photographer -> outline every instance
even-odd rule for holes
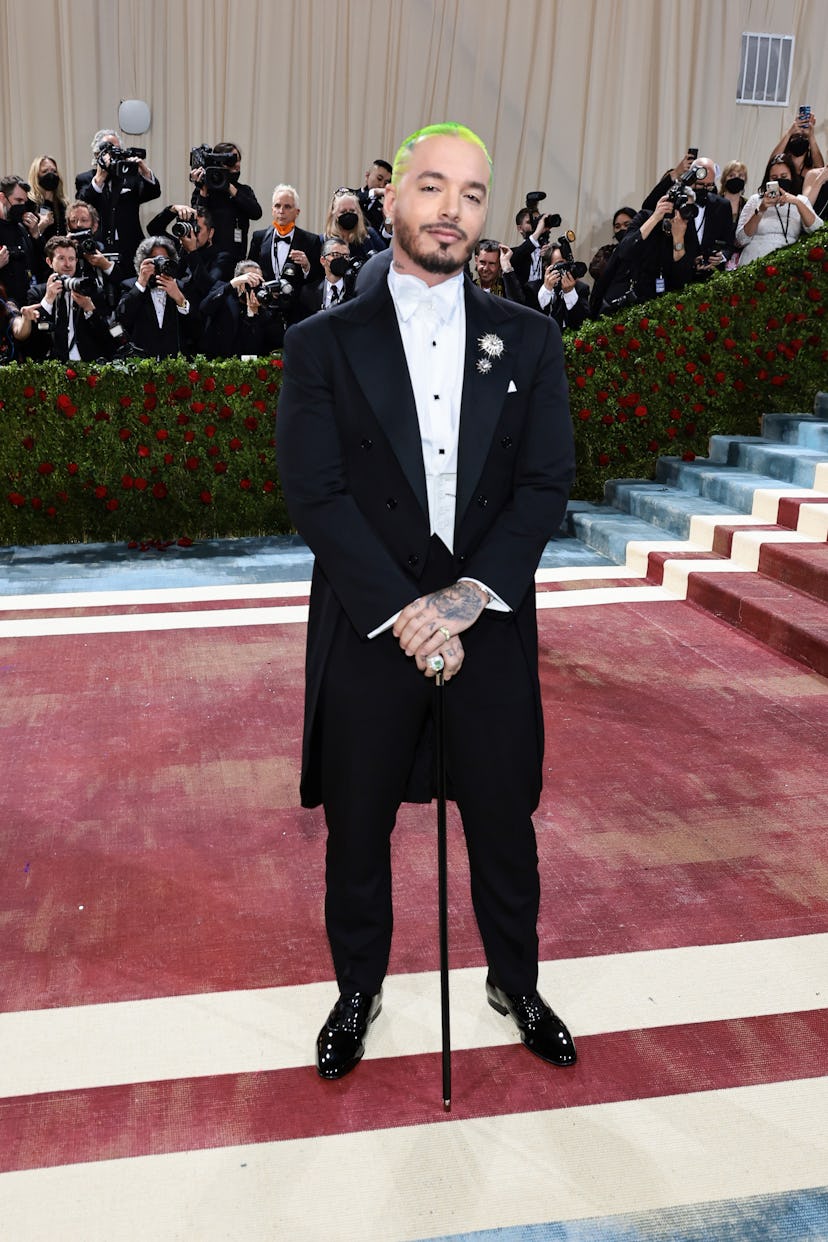
[[[300,228],[296,222],[300,213],[300,204],[297,190],[291,185],[280,183],[275,186],[272,195],[272,224],[269,228],[253,231],[248,257],[260,265],[266,280],[271,280],[279,276],[285,263],[289,261],[298,265],[306,282],[317,283],[324,277],[320,260],[322,240],[317,235]]]
[[[29,198],[27,185],[19,176],[11,175],[0,179],[0,277],[11,301],[18,305],[24,304],[32,281],[36,258],[32,233],[37,234],[38,217]]]
[[[98,214],[94,207],[80,200],[76,200],[68,206],[66,215],[67,221],[67,235],[77,248],[80,271],[94,280],[99,294],[98,304],[106,307],[107,318],[113,322],[120,294],[120,286],[128,273],[124,271],[118,258],[104,253],[103,244],[97,237],[100,223]]]
[[[474,283],[485,292],[504,298],[522,305],[526,304],[523,288],[513,269],[511,248],[492,239],[480,239],[475,248],[475,274],[473,278]]]
[[[168,206],[150,221],[148,227],[151,234],[169,236],[178,250],[181,275],[189,275],[188,291],[191,301],[199,302],[219,283],[226,283],[231,277],[234,266],[232,256],[227,252],[220,252],[214,242],[215,232],[212,217],[208,208],[199,206],[195,208],[182,204]]]
[[[739,267],[795,241],[803,230],[807,233],[815,231],[823,223],[804,194],[794,194],[796,173],[791,156],[783,153],[768,163],[760,190],[748,199],[739,220],[736,239],[744,247],[739,258]]]
[[[25,353],[27,342],[31,339],[33,325],[38,321],[39,313],[37,306],[28,305],[21,308],[7,298],[4,286],[0,282],[0,366],[17,360],[21,352]]]
[[[544,275],[541,281],[528,282],[527,291],[527,305],[533,306],[556,321],[562,332],[579,328],[588,316],[589,308],[589,287],[582,278],[586,273],[586,264],[574,260],[569,238],[565,234],[549,247]]]
[[[657,202],[653,211],[642,210],[636,214],[608,261],[590,296],[589,310],[593,318],[614,313],[628,306],[645,302],[664,292],[681,289],[694,277],[685,242],[688,232],[688,223],[695,205],[693,190],[688,188],[677,196],[665,194]]]
[[[543,261],[549,241],[549,230],[560,226],[561,222],[560,214],[540,213],[537,205],[547,197],[544,191],[531,191],[526,194],[525,206],[516,214],[515,222],[524,239],[522,243],[513,248],[511,261],[519,281],[524,288],[531,282],[540,282],[543,277],[544,268]]]
[[[641,207],[652,211],[661,197],[675,191],[675,187],[681,184],[692,188],[696,211],[691,217],[692,226],[687,229],[684,241],[690,266],[690,280],[706,280],[715,270],[723,270],[735,247],[735,228],[730,203],[716,192],[716,167],[712,159],[695,155],[695,149],[691,149],[648,195]]]
[[[137,247],[144,235],[140,222],[139,211],[141,204],[161,197],[161,188],[154,174],[146,162],[146,152],[141,148],[124,148],[117,133],[110,130],[100,130],[92,140],[93,169],[78,174],[75,183],[77,198],[95,207],[100,219],[100,236],[106,252],[117,253],[124,268],[128,270]]]
[[[278,308],[278,297],[273,297],[272,282],[265,282],[260,266],[252,260],[242,260],[236,265],[232,279],[224,285],[217,285],[204,300],[201,309],[204,327],[199,346],[200,350],[209,358],[265,355],[281,348],[284,336],[284,322]]]
[[[339,238],[327,238],[322,247],[321,262],[325,277],[315,284],[305,283],[300,292],[300,313],[302,318],[349,300],[354,296],[354,286],[359,265],[356,270],[352,267],[348,245]]]
[[[190,321],[190,303],[181,285],[176,278],[179,266],[176,251],[171,239],[161,236],[151,236],[142,241],[136,250],[134,264],[137,277],[130,285],[118,305],[117,318],[129,338],[132,351],[156,358],[160,358],[188,352],[192,334],[198,330]]]
[[[114,352],[114,344],[105,315],[105,305],[93,277],[77,273],[78,263],[77,251],[72,238],[56,236],[46,242],[45,261],[51,272],[46,282],[33,288],[31,300],[39,303],[38,333],[49,333],[48,357],[64,361],[85,360],[108,360]]]
[[[194,187],[191,198],[191,207],[205,207],[209,210],[214,230],[214,243],[218,252],[227,252],[234,263],[243,259],[247,251],[249,223],[262,217],[263,212],[251,186],[240,182],[241,153],[236,143],[220,142],[212,148],[203,145],[190,151],[190,179]]]

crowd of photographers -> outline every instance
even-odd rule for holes
[[[204,354],[209,357],[254,356],[279,350],[289,324],[359,295],[362,269],[389,246],[392,232],[383,212],[383,193],[392,175],[389,162],[377,158],[366,172],[360,190],[342,186],[334,192],[321,234],[299,228],[300,201],[296,188],[282,183],[273,188],[271,226],[249,232],[264,213],[251,187],[241,181],[241,150],[230,141],[190,150],[190,199],[164,207],[142,230],[140,207],[162,196],[144,149],[123,146],[118,133],[100,130],[92,142],[93,168],[76,175],[74,200],[68,200],[56,161],[46,155],[33,160],[27,179],[12,175],[0,178],[0,362],[28,357],[90,360]],[[772,154],[756,192],[745,197],[748,169],[736,160],[723,169],[691,147],[647,195],[640,209],[623,206],[612,217],[613,240],[598,250],[588,266],[573,255],[574,232],[562,229],[561,216],[543,210],[544,191],[530,191],[515,221],[519,237],[512,245],[486,238],[477,245],[471,275],[480,288],[554,317],[563,331],[577,329],[587,317],[596,318],[757,258],[821,226],[828,204],[828,173],[815,138],[815,118],[804,106]]]

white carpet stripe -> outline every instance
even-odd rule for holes
[[[335,984],[327,982],[291,987],[217,993],[0,1014],[0,1097],[145,1081],[279,1069],[312,1064],[316,1033],[336,996]],[[828,933],[791,938],[618,954],[541,963],[540,989],[578,1035],[818,1009],[828,1006],[825,978]],[[366,1056],[374,1058],[437,1052],[440,1047],[439,978],[435,971],[388,977],[383,1010],[371,1033]],[[494,1012],[484,1000],[484,969],[471,968],[451,972],[452,1044],[456,1049],[492,1047],[518,1041],[512,1024]]]
[[[328,1242],[408,1242],[445,1234],[660,1209],[824,1185],[828,1163],[828,1077],[566,1109],[155,1156],[4,1174],[0,1178],[0,1216],[5,1236],[17,1242],[237,1242]],[[435,1096],[435,1122],[444,1118]]]
[[[196,587],[164,588],[143,588],[102,591],[82,591],[0,596],[0,612],[39,610],[157,605],[211,601],[293,598],[309,595],[311,585],[309,581],[262,583],[248,585],[234,584],[225,586],[215,585]]]
[[[805,503],[799,507],[798,516],[798,531],[812,539],[821,541],[828,540],[828,504],[811,504]]]

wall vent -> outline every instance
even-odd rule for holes
[[[741,59],[737,92],[737,103],[779,106],[788,106],[794,42],[794,36],[757,33],[742,33]]]

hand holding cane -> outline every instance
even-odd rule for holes
[[[437,701],[435,724],[437,763],[437,818],[439,938],[442,1036],[442,1098],[445,1111],[451,1111],[451,1072],[448,943],[447,875],[446,794],[445,740],[444,719],[444,660],[439,654],[428,658],[429,667],[436,673]]]

